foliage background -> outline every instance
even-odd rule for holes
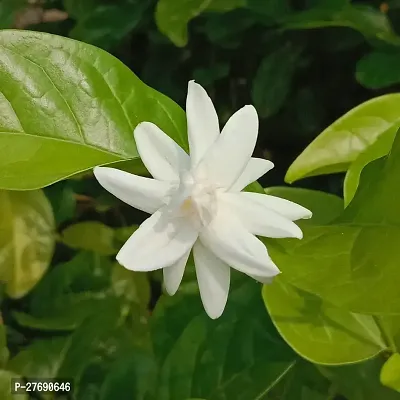
[[[282,399],[321,400],[398,399],[400,395],[379,382],[379,370],[390,354],[381,351],[380,341],[356,337],[361,325],[373,336],[375,327],[368,318],[361,322],[327,303],[312,295],[292,293],[285,298],[297,303],[296,296],[304,296],[309,318],[291,321],[294,335],[277,332],[264,306],[256,283],[237,276],[225,315],[217,322],[209,321],[201,309],[191,267],[184,278],[186,283],[175,298],[163,297],[159,274],[144,275],[127,272],[113,262],[113,256],[145,216],[104,193],[89,172],[44,188],[49,204],[36,193],[28,200],[11,191],[1,191],[2,214],[0,240],[9,243],[8,231],[17,218],[30,219],[29,207],[36,202],[43,208],[39,213],[45,235],[57,238],[54,254],[47,246],[39,258],[39,266],[32,268],[37,259],[29,259],[29,268],[17,270],[17,255],[1,263],[0,272],[4,280],[2,302],[0,394],[9,399],[8,385],[9,376],[66,377],[75,379],[74,399],[132,399],[185,400],[191,398],[242,400]],[[316,136],[345,112],[370,98],[399,91],[400,75],[400,1],[291,0],[158,0],[85,0],[44,1],[2,0],[0,4],[0,28],[12,27],[47,32],[93,44],[108,51],[122,61],[144,82],[184,106],[188,80],[194,79],[203,85],[213,98],[222,123],[242,105],[255,104],[261,119],[260,134],[255,156],[271,159],[277,167],[260,181],[263,187],[281,185],[289,165]],[[339,173],[302,179],[297,185],[342,196],[344,174]],[[340,200],[333,197],[321,206],[320,217],[332,221],[343,208]],[[138,161],[125,166],[136,173],[147,173]],[[391,387],[399,387],[397,374],[394,378],[382,379]],[[398,337],[385,331],[396,352]],[[275,305],[273,295],[266,300],[270,313]],[[394,318],[386,324],[396,332],[398,321]],[[16,241],[29,231],[31,222],[27,222]],[[273,285],[272,293],[294,289]],[[304,344],[296,335],[311,337]],[[52,398],[35,393],[34,398]],[[326,321],[338,322],[339,328]]]

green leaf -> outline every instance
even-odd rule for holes
[[[341,394],[348,400],[397,400],[400,398],[398,393],[383,386],[379,380],[379,372],[383,363],[383,359],[380,357],[361,363],[337,367],[319,367],[320,371],[331,381],[337,392]]]
[[[329,0],[322,1],[320,5],[305,11],[292,14],[281,20],[285,29],[309,29],[329,27],[347,27],[358,31],[363,34],[366,38],[385,42],[391,44],[396,45],[400,45],[400,39],[394,32],[387,16],[379,10],[367,5],[352,5],[346,0]]]
[[[52,257],[55,240],[55,230],[53,213],[50,204],[42,191],[35,191],[17,192],[0,190],[0,247],[1,251],[0,274],[0,280],[6,283],[6,290],[8,295],[13,298],[20,298],[30,291],[41,278],[48,268]]]
[[[118,253],[118,248],[116,247],[114,230],[100,222],[96,221],[87,221],[71,225],[62,231],[62,239],[63,243],[72,248],[81,250],[92,251],[101,255],[112,255]]]
[[[111,366],[110,371],[102,385],[100,400],[133,400],[143,400],[150,385],[154,384],[154,379],[153,375],[154,365],[153,360],[146,354],[141,354],[137,351],[134,353],[129,353],[117,359]]]
[[[380,378],[381,383],[386,386],[400,392],[400,353],[393,353],[390,357],[385,363],[381,369]]]
[[[296,364],[274,388],[268,395],[268,399],[285,400],[327,400],[332,392],[330,387],[331,385],[327,378],[324,377],[314,365],[304,360],[299,360]]]
[[[362,152],[374,143],[380,136],[393,129],[397,129],[400,125],[400,94],[388,94],[365,102],[351,110],[326,129],[299,155],[289,168],[284,179],[289,183],[306,177],[346,171]]]
[[[74,217],[76,208],[76,199],[75,194],[73,189],[70,185],[70,181],[64,181],[50,186],[44,189],[44,191],[52,206],[54,213],[55,220],[58,225]]]
[[[38,340],[20,352],[10,360],[8,368],[22,376],[40,378],[54,378],[58,376],[58,372],[63,362],[66,353],[70,345],[71,341],[71,337],[55,337],[50,340],[46,339]]]
[[[29,400],[29,398],[27,394],[11,394],[10,390],[11,384],[11,379],[14,378],[19,378],[20,376],[9,371],[5,370],[0,370],[0,396],[2,400]]]
[[[379,329],[371,316],[351,313],[333,306],[314,295],[298,289],[291,285],[286,283],[282,277],[277,277],[271,285],[264,285],[263,292],[263,297],[269,313],[278,331],[290,346],[304,358],[312,362],[320,364],[337,365],[358,362],[376,356],[385,348]]]
[[[180,0],[159,0],[157,4],[155,19],[159,30],[164,34],[177,46],[182,47],[186,45],[188,41],[188,30],[187,26],[190,21],[208,9],[211,11],[228,11],[245,5],[245,0],[187,0],[183,2]]]
[[[23,376],[42,378],[55,378],[55,377],[72,379],[77,385],[85,369],[95,356],[97,351],[116,329],[120,316],[120,306],[119,302],[110,300],[102,302],[101,312],[96,312],[84,321],[72,335],[47,339],[37,340],[20,352],[13,358],[9,361],[9,368],[13,371]]]
[[[398,203],[400,164],[400,136],[397,136],[388,157],[371,162],[363,171],[360,184],[356,195],[344,212],[332,225],[318,226],[303,226],[304,237],[302,241],[290,240],[268,241],[270,254],[285,275],[288,282],[304,290],[311,292],[340,307],[344,307],[354,312],[381,315],[389,315],[400,313],[400,276],[398,272],[398,245],[400,238],[400,210]]]
[[[378,89],[387,87],[400,82],[400,73],[397,67],[393,67],[400,64],[400,53],[371,52],[358,61],[357,65],[356,76],[358,82],[367,88],[372,89]]]
[[[302,225],[307,224],[325,224],[330,222],[337,218],[343,211],[344,207],[342,199],[334,195],[319,191],[301,188],[281,187],[270,187],[265,189],[266,194],[283,198],[302,205],[313,212],[312,219],[301,221]]]
[[[244,283],[232,289],[224,314],[217,320],[212,320],[206,315],[200,302],[197,289],[194,294],[190,284],[172,298],[163,297],[157,305],[152,322],[154,348],[160,369],[156,396],[157,400],[184,400],[191,397],[208,398],[214,400],[226,399],[235,400],[254,400],[264,398],[274,385],[293,367],[295,358],[290,350],[280,339],[270,321],[260,298],[260,285],[247,279]]]
[[[85,318],[95,310],[101,308],[105,299],[105,294],[110,291],[112,267],[112,263],[106,258],[95,254],[81,252],[68,262],[55,266],[42,280],[31,294],[29,308],[29,314],[15,313],[14,316],[21,325],[36,329],[47,330],[70,330],[79,326]]]
[[[10,189],[31,189],[45,186],[94,166],[138,157],[132,133],[138,122],[147,121],[155,123],[183,147],[187,148],[185,113],[173,101],[145,85],[125,66],[110,54],[89,45],[49,34],[25,31],[1,31],[0,36],[0,76],[2,84],[0,95],[0,143],[3,153],[0,163],[0,187]]]
[[[286,43],[273,52],[265,56],[260,65],[257,72],[252,85],[252,100],[262,118],[267,118],[277,113],[284,103],[290,91],[292,81],[302,49],[290,43]]]
[[[133,2],[125,2],[117,4],[94,4],[90,11],[83,10],[76,17],[77,23],[71,31],[69,35],[71,38],[83,41],[100,47],[106,49],[111,49],[117,45],[127,34],[136,28],[144,17],[144,13],[149,6],[148,2],[137,1]]]
[[[398,128],[397,126],[393,126],[393,128],[389,129],[383,134],[371,145],[364,150],[349,167],[344,182],[344,195],[345,205],[347,206],[353,198],[358,187],[361,173],[364,167],[369,163],[388,154],[393,144]]]

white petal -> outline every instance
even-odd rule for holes
[[[112,194],[124,202],[138,209],[149,213],[153,213],[164,205],[164,201],[171,188],[171,183],[160,181],[131,174],[127,172],[112,168],[104,167],[94,167],[94,174],[100,185]]]
[[[190,155],[192,166],[196,165],[219,136],[220,131],[219,126],[218,117],[211,99],[210,98],[202,86],[191,80],[188,85],[188,92],[186,106],[189,145],[190,149]]]
[[[218,257],[232,267],[248,275],[256,275],[264,277],[272,277],[276,275],[280,272],[269,256],[266,248],[262,242],[255,236],[250,233],[235,219],[234,215],[224,212],[220,210],[212,222],[201,231],[200,238],[202,244],[212,251]]]
[[[210,318],[215,319],[221,316],[226,305],[229,291],[230,281],[230,267],[220,259],[216,257],[213,253],[203,246],[201,242],[197,241],[193,247],[193,251],[196,273],[198,281],[201,299],[205,309]]]
[[[155,124],[148,122],[143,122],[137,126],[134,132],[135,139],[138,151],[143,162],[153,177],[160,180],[173,181],[179,180],[181,170],[189,170],[190,166],[190,159],[187,153],[173,140],[159,128]]]
[[[181,218],[171,219],[169,214],[158,211],[140,225],[137,231],[131,236],[121,249],[117,255],[117,261],[126,268],[135,271],[149,271],[167,267],[173,265],[191,249],[198,236],[197,232],[185,219]]]
[[[245,106],[234,114],[228,121],[222,131],[221,134],[201,161],[198,166],[200,173],[206,176],[216,184],[221,187],[226,188],[230,188],[243,172],[251,157],[256,143],[258,132],[258,118],[256,110],[253,106]]]
[[[163,269],[164,285],[166,290],[169,295],[174,295],[177,291],[183,278],[184,272],[190,252],[189,251],[181,257],[176,263],[171,266],[167,267]]]
[[[259,204],[266,208],[268,208],[284,217],[289,219],[293,221],[300,219],[308,219],[312,217],[312,212],[304,207],[298,204],[288,200],[278,197],[264,194],[254,193],[246,193],[248,192],[240,194],[242,195],[251,201]]]
[[[257,158],[251,158],[247,165],[242,173],[229,190],[235,192],[239,192],[251,183],[255,181],[272,169],[274,165],[271,161],[263,159]]]
[[[256,235],[274,238],[297,238],[301,239],[303,235],[301,230],[295,223],[272,210],[268,207],[268,203],[264,204],[261,198],[267,195],[245,192],[238,193],[223,193],[219,194],[218,198],[221,203],[221,206],[227,209],[240,220],[241,224],[250,232]]]

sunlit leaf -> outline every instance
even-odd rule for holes
[[[400,210],[398,206],[400,190],[398,177],[400,173],[400,136],[397,136],[388,157],[374,161],[364,168],[358,190],[353,200],[334,224],[321,226],[303,225],[304,239],[300,241],[292,240],[268,241],[271,255],[289,282],[300,288],[313,293],[340,307],[345,307],[353,312],[382,315],[400,314],[400,301],[398,263],[400,232]]]
[[[385,363],[381,369],[380,378],[382,384],[399,392],[400,392],[400,353],[393,353],[390,357]]]
[[[380,136],[391,130],[396,130],[400,125],[400,94],[389,94],[372,99],[354,108],[336,121],[326,129],[300,154],[287,171],[285,180],[290,183],[305,177],[346,171],[349,167],[365,149],[372,145]]]
[[[50,204],[42,191],[33,191],[17,192],[0,190],[0,280],[6,283],[7,294],[14,298],[22,297],[33,288],[47,270],[52,257],[55,239],[55,230],[53,213]]]
[[[290,346],[304,358],[314,363],[335,365],[358,362],[375,356],[385,348],[385,344],[381,336],[379,329],[371,316],[351,313],[325,302],[316,296],[298,289],[284,281],[284,277],[278,277],[269,285],[264,285],[263,292],[263,297],[272,320],[280,333]]]
[[[361,173],[364,167],[369,163],[388,154],[391,148],[398,129],[396,125],[394,127],[388,130],[383,134],[370,146],[363,151],[350,166],[346,174],[344,182],[344,199],[346,205],[350,203],[354,196],[358,187]]]
[[[133,130],[140,121],[152,121],[186,149],[185,116],[182,110],[171,100],[145,85],[125,66],[110,54],[89,45],[49,34],[25,31],[1,31],[0,36],[0,76],[2,84],[0,95],[0,143],[3,153],[0,163],[0,187],[10,189],[31,189],[45,186],[76,173],[89,169],[97,165],[138,157],[133,137]]]

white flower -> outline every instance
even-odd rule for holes
[[[147,122],[140,123],[134,131],[137,148],[142,160],[154,179],[137,176],[117,169],[96,166],[94,173],[100,184],[111,193],[129,205],[153,215],[149,217],[129,239],[117,255],[118,262],[131,271],[149,271],[163,268],[164,282],[167,291],[171,296],[176,292],[181,282],[187,261],[192,248],[201,298],[207,314],[212,318],[218,318],[222,313],[227,301],[230,282],[230,266],[265,284],[280,272],[269,256],[266,247],[255,235],[277,238],[291,237],[302,238],[302,230],[292,221],[311,217],[311,212],[303,207],[292,202],[272,196],[240,191],[274,167],[272,162],[252,157],[258,134],[258,117],[254,106],[245,106],[233,115],[220,133],[218,118],[211,100],[201,86],[192,81],[189,83],[186,107],[190,156],[154,124]]]

